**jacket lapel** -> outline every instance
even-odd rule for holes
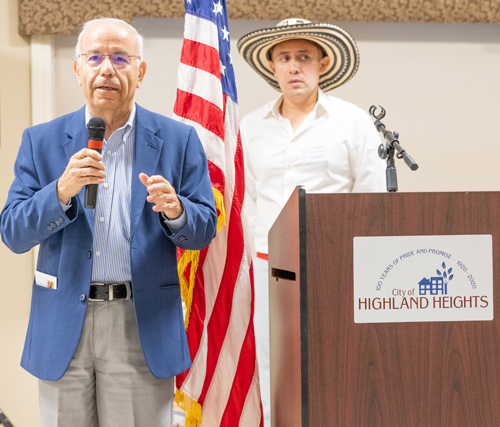
[[[85,106],[74,113],[74,114],[65,131],[66,135],[66,140],[62,143],[66,154],[67,161],[68,163],[70,159],[74,154],[88,145],[86,128],[85,123]],[[84,209],[84,198],[85,188],[83,188],[76,196],[78,200],[80,215],[83,211],[93,234],[94,224],[94,209]]]
[[[147,188],[143,185],[139,179],[139,174],[144,173],[149,176],[154,175],[156,170],[163,145],[163,141],[156,136],[161,129],[153,114],[137,105],[135,145],[132,175],[132,185],[130,215],[130,236],[133,236],[138,223],[146,204],[149,204],[146,199],[147,195]],[[153,207],[147,206],[151,209]]]

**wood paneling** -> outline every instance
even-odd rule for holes
[[[355,324],[353,302],[353,236],[379,236],[493,234],[494,274],[494,305],[500,306],[499,245],[500,193],[396,193],[392,194],[306,194],[306,201],[306,247],[307,285],[306,290],[307,310],[300,314],[307,319],[307,335],[301,337],[303,351],[307,348],[307,366],[301,366],[308,389],[307,401],[302,400],[302,408],[308,411],[308,423],[292,425],[342,427],[498,427],[500,423],[500,323],[496,317],[493,321]],[[270,267],[272,267],[274,234],[270,232]],[[273,420],[273,427],[288,427],[288,425]],[[280,370],[286,371],[286,360],[282,359]]]

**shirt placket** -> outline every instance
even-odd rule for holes
[[[99,242],[98,246],[95,250],[94,273],[100,277],[94,280],[106,280],[106,269],[107,243],[109,240],[109,228],[113,193],[115,184],[116,162],[116,145],[111,138],[105,144],[102,160],[106,167],[106,175],[105,182],[99,186],[95,215],[95,233],[98,238],[93,241]]]
[[[303,161],[303,148],[301,142],[303,143],[303,136],[301,139],[301,136],[311,124],[311,116],[310,114],[294,133],[291,123],[288,119],[281,117],[280,119],[285,129],[285,139],[286,137],[284,164],[284,177],[282,199],[282,204],[284,204],[288,199],[296,186],[302,184],[300,175],[298,175],[297,166],[301,165]]]

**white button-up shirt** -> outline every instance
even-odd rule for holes
[[[368,114],[355,105],[319,91],[318,101],[313,110],[294,132],[290,121],[279,114],[282,98],[269,103],[242,118],[240,129],[245,156],[246,186],[245,204],[254,238],[256,252],[268,253],[267,236],[270,228],[296,186],[304,185],[308,193],[371,192],[386,192],[385,175],[386,162],[378,157],[378,150],[381,140]]]

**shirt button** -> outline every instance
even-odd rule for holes
[[[109,155],[111,155],[111,150],[108,150],[107,153]]]
[[[110,185],[106,182],[102,185],[106,188],[110,187],[108,186]]]
[[[87,259],[90,259],[91,257],[91,251],[88,251],[86,254]]]
[[[81,294],[79,297],[79,299],[82,303],[83,302],[86,300],[86,296],[85,294]]]
[[[100,251],[96,251],[96,255],[99,256],[101,255]]]
[[[100,217],[99,220],[102,222],[104,222],[105,218],[104,217]]]
[[[286,167],[287,170],[290,170],[291,169],[291,165],[289,163]]]

